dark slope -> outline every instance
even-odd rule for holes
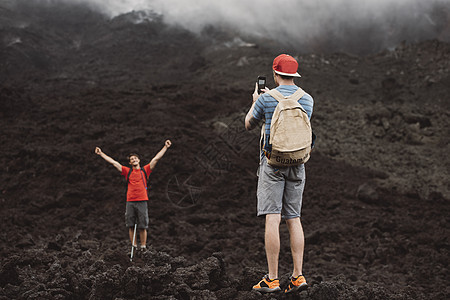
[[[243,116],[250,103],[253,84],[258,75],[270,75],[271,62],[276,53],[260,41],[235,39],[232,33],[209,28],[200,37],[181,29],[165,26],[158,15],[150,15],[147,21],[135,25],[133,13],[110,20],[77,6],[32,11],[1,9],[0,80],[2,193],[0,210],[3,232],[1,236],[0,297],[4,299],[115,299],[186,299],[194,297],[201,299],[268,299],[248,290],[265,272],[263,221],[255,217],[256,170],[258,162],[258,133],[243,131]],[[449,45],[438,41],[428,41],[419,44],[401,45],[394,51],[361,57],[344,54],[298,54],[302,79],[298,83],[315,97],[315,110],[312,122],[319,137],[316,149],[307,167],[308,178],[302,215],[306,238],[304,271],[312,287],[293,298],[304,299],[441,299],[449,298],[448,281],[449,243],[448,238],[449,192],[448,179],[449,121]],[[136,151],[149,161],[169,137],[174,144],[151,176],[149,252],[130,263],[126,256],[128,250],[127,231],[123,223],[125,183],[116,170],[93,153],[96,145],[125,165],[128,152]],[[286,229],[283,225],[280,267],[282,284],[286,282],[291,263]],[[185,186],[174,183],[189,178]]]

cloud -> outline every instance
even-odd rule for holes
[[[294,47],[312,46],[321,47],[332,47],[338,50],[355,47],[380,48],[392,47],[402,41],[415,42],[426,39],[439,38],[449,41],[450,0],[343,0],[261,0],[257,1],[245,0],[232,0],[222,1],[200,0],[193,1],[179,0],[58,0],[73,3],[82,3],[111,17],[132,11],[149,10],[162,14],[165,22],[183,27],[195,32],[200,32],[205,26],[212,25],[227,27],[249,35],[269,38]],[[44,2],[59,2],[55,0],[33,0]]]

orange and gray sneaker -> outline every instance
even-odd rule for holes
[[[281,290],[280,286],[279,281],[278,279],[274,279],[270,280],[268,275],[265,275],[259,283],[253,286],[253,290],[266,293],[276,292]]]
[[[300,275],[296,277],[290,277],[290,281],[286,289],[285,288],[285,293],[290,293],[298,290],[307,288],[307,285],[305,277],[302,275]]]

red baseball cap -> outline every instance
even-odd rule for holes
[[[297,73],[298,67],[298,63],[292,56],[285,54],[281,54],[274,59],[273,64],[273,69],[275,73],[282,75],[296,77],[300,77],[302,76]]]

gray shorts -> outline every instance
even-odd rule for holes
[[[137,224],[137,228],[144,229],[148,228],[149,221],[147,203],[149,201],[127,201],[126,204],[125,221],[127,227],[134,227],[135,224]]]
[[[302,199],[306,179],[304,164],[297,166],[277,168],[268,164],[265,155],[261,160],[258,172],[257,205],[257,216],[263,216],[269,214],[281,214],[284,219],[289,219],[300,217],[301,213]]]

